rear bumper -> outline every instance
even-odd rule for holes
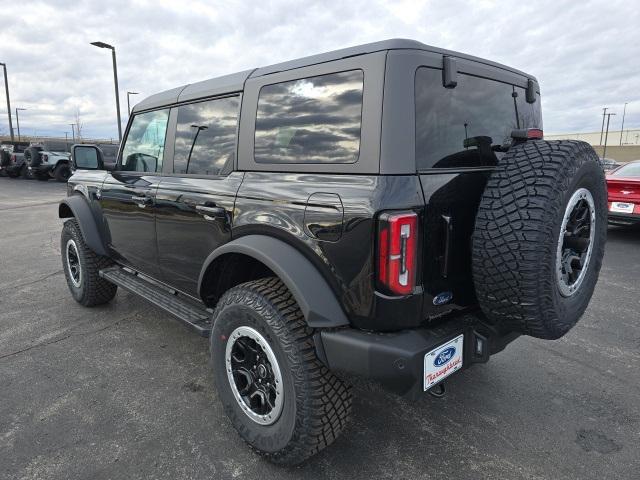
[[[608,212],[608,220],[610,224],[617,225],[636,225],[640,224],[640,214],[632,214],[616,213]]]
[[[377,382],[390,391],[410,399],[417,399],[424,391],[424,358],[427,353],[464,333],[463,358],[463,370],[473,364],[487,362],[490,356],[503,350],[507,344],[516,339],[520,335],[513,332],[501,332],[475,315],[468,314],[432,328],[422,328],[390,333],[371,333],[355,329],[329,330],[320,332],[318,349],[321,357],[329,368],[338,374],[353,375],[368,378]]]
[[[32,165],[28,167],[33,173],[38,175],[47,174],[51,172],[53,168],[53,165],[49,164],[41,164],[34,166]]]

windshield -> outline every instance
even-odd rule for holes
[[[610,174],[611,176],[618,177],[640,177],[640,160],[639,162],[635,162],[627,164],[619,168]]]
[[[438,168],[493,166],[511,142],[511,131],[515,129],[542,128],[540,101],[539,96],[533,104],[526,103],[526,89],[505,83],[464,74],[459,74],[456,88],[445,88],[442,84],[442,70],[422,67],[417,70],[415,81],[416,109],[416,155],[417,169]]]

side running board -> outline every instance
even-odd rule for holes
[[[146,279],[142,276],[118,266],[100,270],[99,275],[110,282],[145,299],[151,303],[174,316],[203,337],[209,337],[211,330],[211,312],[203,305],[187,297]]]

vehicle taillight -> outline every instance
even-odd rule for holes
[[[379,218],[378,235],[378,283],[393,294],[403,295],[412,294],[415,284],[417,264],[418,216],[413,212],[383,213]]]
[[[14,154],[12,154],[10,158],[11,160],[11,162],[15,163],[16,159],[16,155]]]
[[[543,139],[543,130],[539,129],[532,128],[527,130],[527,138],[530,139]]]
[[[44,154],[42,156],[44,162],[47,162],[48,160],[48,155]]]

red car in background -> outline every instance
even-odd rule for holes
[[[608,207],[609,211],[608,218],[610,224],[627,226],[632,225],[640,225],[640,159],[623,165],[609,173],[606,178],[608,191]]]

